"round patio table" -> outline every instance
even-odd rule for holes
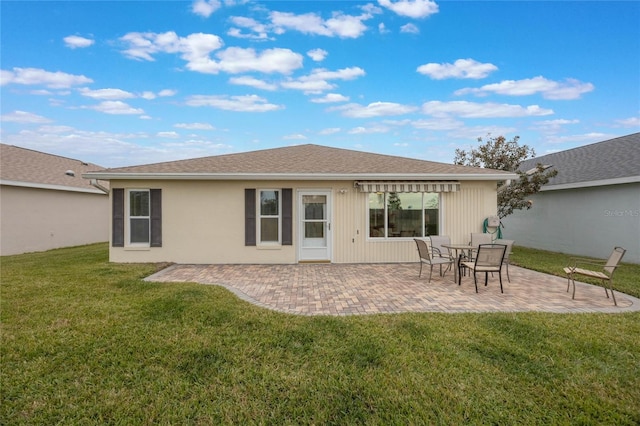
[[[446,248],[455,252],[456,263],[456,267],[454,271],[454,280],[458,283],[458,276],[459,270],[460,260],[464,251],[470,251],[477,250],[477,248],[469,244],[443,244],[442,247]]]

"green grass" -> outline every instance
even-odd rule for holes
[[[526,268],[558,276],[566,277],[563,271],[563,267],[571,264],[572,255],[514,246],[511,258],[511,264],[526,267]],[[633,296],[640,298],[640,264],[634,264],[622,262],[614,273],[614,289]],[[602,285],[602,281],[580,276],[579,281]],[[591,261],[598,261],[602,262],[606,259],[598,259],[590,258]]]
[[[542,313],[494,314],[402,314],[344,317],[302,317],[273,312],[243,302],[222,288],[193,284],[144,283],[141,279],[155,271],[158,265],[118,265],[108,263],[106,244],[1,258],[1,319],[0,424],[275,424],[546,424],[640,424],[640,313],[563,315]],[[537,267],[552,267],[558,256],[518,250],[514,254],[519,263],[534,262]]]

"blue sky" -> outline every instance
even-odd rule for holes
[[[478,145],[477,137],[517,136],[541,155],[640,131],[640,1],[586,1],[443,1],[411,0],[339,1],[195,1],[1,1],[1,141],[5,143],[113,167],[239,152],[308,143],[451,163],[457,148],[468,149]]]

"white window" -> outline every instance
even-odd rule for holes
[[[128,239],[127,243],[131,246],[149,246],[150,242],[150,190],[131,189],[128,192],[127,202],[128,200],[127,215],[128,230],[127,235]]]
[[[369,238],[403,238],[423,237],[439,234],[439,193],[414,193],[381,192],[369,194],[368,204]]]
[[[281,203],[280,190],[274,189],[264,189],[258,191],[258,210],[257,231],[259,244],[280,244],[281,240]]]

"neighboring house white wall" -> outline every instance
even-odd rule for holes
[[[0,185],[0,255],[9,255],[107,241],[110,218],[109,198],[103,194]]]
[[[330,190],[332,194],[332,220],[333,250],[332,261],[336,263],[381,262],[415,262],[417,258],[416,246],[412,238],[405,238],[382,241],[369,238],[367,226],[368,194],[356,191],[352,181],[190,181],[183,180],[165,181],[121,181],[111,180],[111,188],[138,189],[148,189],[153,188],[162,190],[162,247],[110,247],[110,260],[114,262],[155,262],[168,261],[180,263],[220,264],[231,263],[297,263],[298,229],[299,216],[297,198],[298,191],[316,189]],[[244,192],[245,188],[293,188],[293,245],[272,247],[244,246],[244,217],[245,205]],[[459,192],[442,194],[440,209],[441,213],[441,234],[450,235],[454,243],[468,243],[471,232],[481,232],[484,218],[495,213],[497,208],[496,181],[481,182],[461,182]]]
[[[532,197],[533,207],[529,210],[518,211],[502,220],[504,225],[503,238],[514,239],[516,245],[577,255],[601,258],[607,258],[615,246],[624,247],[627,251],[623,259],[624,262],[640,263],[640,183],[624,184],[592,187],[586,188],[543,191]]]

